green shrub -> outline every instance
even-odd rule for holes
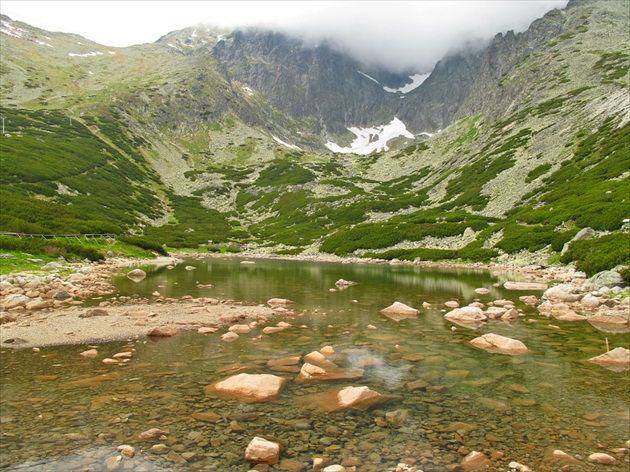
[[[618,265],[630,265],[630,234],[617,232],[612,234],[606,235],[596,239],[576,241],[570,244],[568,251],[561,258],[561,262],[565,264],[572,262],[576,262],[576,268],[590,276],[602,271],[611,269]]]
[[[165,248],[157,242],[150,240],[144,237],[124,235],[117,237],[118,241],[138,247],[147,250],[156,252],[161,255],[165,256],[169,255]]]
[[[98,250],[92,247],[84,246],[80,243],[67,239],[18,238],[6,236],[0,236],[0,250],[26,252],[35,255],[45,254],[52,257],[57,257],[62,256],[68,259],[87,259],[91,261],[99,261],[104,259],[104,255]]]

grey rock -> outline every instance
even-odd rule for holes
[[[611,288],[616,287],[623,287],[625,284],[623,279],[618,272],[609,270],[600,272],[589,279],[583,284],[582,289],[585,291],[592,291],[597,290],[601,291],[605,287]]]

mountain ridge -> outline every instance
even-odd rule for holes
[[[173,247],[235,242],[258,251],[310,254],[328,253],[396,258],[498,260],[515,257],[523,262],[558,260],[560,250],[581,228],[592,227],[600,235],[617,234],[628,211],[625,188],[628,178],[628,40],[621,34],[629,18],[621,2],[571,2],[565,10],[548,12],[524,33],[499,35],[482,51],[461,52],[443,59],[420,86],[404,94],[385,90],[383,81],[394,86],[408,82],[408,75],[361,69],[358,63],[326,47],[302,48],[301,43],[266,31],[230,32],[194,27],[167,34],[155,43],[119,49],[102,47],[74,36],[46,32],[12,23],[13,27],[30,31],[29,39],[0,34],[2,107],[8,130],[2,138],[3,193],[20,211],[3,212],[0,226],[6,230],[59,228],[51,214],[56,207],[68,213],[65,226],[87,229],[82,218],[113,232],[132,232]],[[348,147],[360,132],[374,145],[383,126],[398,119],[414,133],[395,137],[368,155],[331,153],[326,144]],[[81,175],[90,175],[93,181],[127,182],[112,194],[95,192]],[[36,179],[26,180],[31,154],[55,164],[63,171],[54,174],[39,165],[30,170]],[[81,164],[74,143],[86,139],[85,164]]]

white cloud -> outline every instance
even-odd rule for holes
[[[377,1],[116,1],[40,1],[2,0],[0,11],[14,19],[48,30],[77,33],[106,46],[127,46],[133,44],[152,42],[169,32],[202,23],[228,27],[261,25],[292,34],[311,42],[319,42],[329,38],[340,48],[356,57],[367,65],[380,64],[397,71],[429,72],[437,61],[449,50],[492,38],[496,33],[511,30],[524,31],[533,20],[553,8],[564,8],[569,0],[525,0]]]

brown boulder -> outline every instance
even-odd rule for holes
[[[179,331],[177,328],[166,326],[160,326],[152,328],[148,331],[147,336],[160,337],[168,337],[173,336],[179,333]]]

